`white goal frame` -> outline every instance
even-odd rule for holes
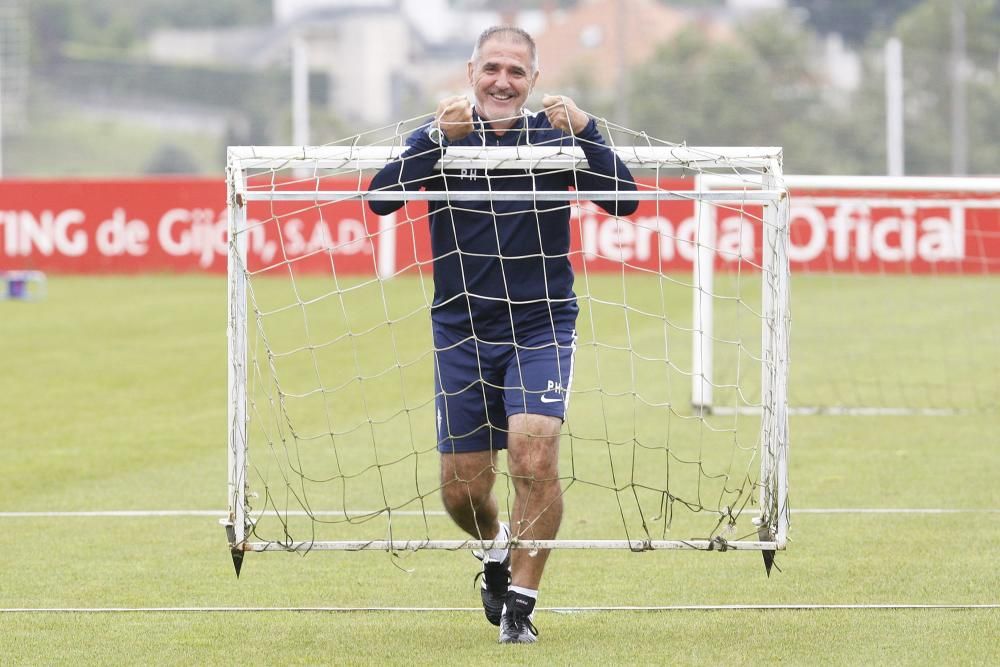
[[[783,180],[781,148],[655,146],[613,147],[616,154],[631,169],[662,176],[707,169],[727,175],[728,187],[673,191],[640,188],[636,191],[503,192],[504,199],[555,200],[689,200],[701,207],[713,202],[762,205],[764,226],[762,359],[770,371],[762,374],[763,415],[760,428],[760,514],[752,520],[758,527],[759,540],[727,540],[721,536],[704,540],[530,540],[513,538],[508,542],[474,540],[414,540],[316,541],[291,543],[251,542],[252,524],[248,503],[248,383],[247,238],[247,203],[254,200],[331,202],[350,200],[483,200],[481,192],[370,192],[361,189],[341,190],[255,189],[247,186],[249,172],[273,169],[299,174],[335,169],[377,169],[400,156],[406,146],[229,147],[227,157],[228,269],[228,490],[228,516],[224,521],[234,559],[245,551],[374,550],[400,552],[420,549],[549,548],[606,548],[639,551],[665,549],[776,551],[785,549],[789,524],[787,451],[789,446],[787,407],[789,303],[788,232],[788,194]],[[587,168],[586,160],[581,149],[527,146],[494,148],[449,147],[440,159],[437,169],[548,169]],[[700,225],[696,240],[698,258],[713,253],[714,231]],[[710,301],[711,283],[696,282],[694,328],[702,328],[700,301]],[[703,209],[698,217],[707,218]]]
[[[862,176],[841,175],[784,175],[783,180],[786,190],[841,190],[858,193],[846,196],[795,195],[796,203],[829,206],[848,204],[863,204],[874,207],[907,206],[918,208],[935,208],[961,206],[967,208],[1000,209],[1000,198],[962,198],[961,194],[984,195],[1000,193],[1000,178],[989,177]],[[692,405],[706,413],[727,414],[734,411],[733,407],[717,405],[714,400],[713,363],[713,300],[695,297],[695,330],[693,340]],[[789,408],[792,413],[804,415],[918,415],[941,416],[955,414],[955,410],[947,408],[908,408],[904,406],[880,407],[841,405],[796,405]],[[699,247],[693,267],[694,283],[706,287],[704,294],[711,291],[715,270],[715,253],[708,244]],[[696,190],[707,193],[726,190],[732,186],[732,178],[714,174],[700,174]],[[706,205],[699,215],[700,234],[706,234],[715,229],[717,210]],[[946,198],[935,198],[924,201],[891,193],[924,192],[936,190],[955,194]],[[737,410],[748,413],[758,413],[762,408],[750,406]],[[770,244],[764,244],[766,253]]]

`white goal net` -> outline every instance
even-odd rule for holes
[[[772,550],[785,548],[788,526],[786,405],[789,337],[788,202],[782,179],[780,148],[693,148],[659,141],[601,123],[604,137],[627,136],[632,144],[611,146],[636,177],[637,191],[506,192],[496,195],[570,209],[570,254],[579,309],[572,387],[559,453],[565,517],[558,541],[511,541],[522,548],[731,549]],[[430,328],[434,261],[429,252],[427,199],[458,209],[490,194],[438,191],[370,192],[372,173],[399,156],[415,122],[324,147],[230,147],[228,154],[229,236],[229,539],[235,557],[246,551],[334,549],[404,551],[425,548],[483,548],[454,526],[442,509],[435,418],[434,350]],[[587,169],[579,148],[442,148],[437,168],[456,175],[473,169],[493,180],[514,172]],[[702,409],[691,388],[711,353],[698,336],[706,309],[713,315],[711,347],[729,361],[715,366],[711,382],[715,400],[754,408],[723,415]],[[698,258],[724,257],[736,269],[703,285],[693,268]],[[502,515],[509,512],[514,491],[500,456],[496,490]],[[639,200],[637,212],[624,217],[608,214],[592,201]],[[408,202],[392,215],[375,216],[368,202],[395,198]],[[695,190],[697,174],[717,177],[713,189]],[[731,221],[723,235],[703,224],[721,217]]]

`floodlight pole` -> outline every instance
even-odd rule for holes
[[[952,149],[951,153],[952,175],[961,176],[967,174],[968,151],[966,121],[967,110],[965,77],[966,71],[966,22],[964,0],[952,0],[951,19],[952,46],[951,51],[951,131]]]
[[[309,67],[307,42],[304,36],[300,33],[293,36],[291,65],[292,69],[292,101],[293,105],[292,114],[292,144],[300,146],[305,146],[310,144],[309,89]]]
[[[2,32],[0,32],[0,179],[3,179],[3,121],[4,117],[3,108],[3,97],[4,93],[3,76],[3,49],[4,45]]]
[[[887,176],[902,176],[904,172],[904,122],[903,99],[902,44],[899,38],[893,37],[886,42],[884,53],[885,63],[887,167]]]
[[[630,109],[628,64],[627,57],[627,13],[626,0],[616,0],[616,89],[616,110],[617,123],[622,126],[628,126]]]

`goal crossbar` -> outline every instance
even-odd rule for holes
[[[691,191],[647,190],[629,191],[599,191],[575,190],[571,192],[561,191],[507,191],[490,193],[490,198],[495,201],[563,201],[567,199],[597,201],[699,200],[706,201],[735,201],[758,204],[778,201],[787,195],[784,190],[720,190],[699,192]],[[242,194],[247,201],[342,201],[356,199],[372,201],[480,201],[484,198],[481,192],[458,191],[371,191],[355,189],[351,190],[320,190],[312,191],[282,190],[250,190]]]
[[[377,169],[400,157],[407,147],[402,145],[387,146],[329,146],[307,147],[285,146],[237,146],[228,148],[229,160],[238,162],[242,169],[261,170],[294,168],[331,169]],[[638,146],[611,148],[629,169],[681,169],[707,166],[738,169],[766,169],[773,161],[781,159],[781,149],[773,147],[756,148],[734,147],[689,147]],[[583,150],[578,147],[519,146],[513,147],[462,147],[446,148],[437,165],[438,169],[584,169],[588,166]]]

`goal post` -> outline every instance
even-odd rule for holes
[[[229,501],[228,517],[223,521],[232,552],[237,575],[241,572],[242,550],[240,546],[246,543],[249,520],[247,513],[248,496],[247,467],[247,387],[248,373],[247,328],[249,322],[247,312],[247,224],[243,194],[246,190],[246,171],[230,158],[227,165],[227,215],[228,239],[227,278],[227,397],[227,430],[228,438],[227,459],[228,479],[227,494]]]
[[[559,540],[510,539],[512,548],[575,548],[735,550],[775,551],[787,547],[787,394],[789,313],[788,198],[781,174],[781,149],[653,145],[612,148],[640,183],[636,191],[377,192],[366,189],[371,173],[402,154],[398,135],[391,146],[229,147],[227,168],[228,254],[228,537],[235,559],[247,551],[482,549],[494,544],[457,535],[439,510],[433,419],[428,279],[433,267],[426,248],[426,200],[458,207],[490,197],[571,207],[574,242],[569,256],[576,270],[580,337],[570,410],[563,431],[566,508],[587,505],[595,533],[566,530]],[[474,170],[492,177],[505,173],[588,168],[580,149],[532,147],[504,148],[450,148],[442,151],[437,170]],[[714,333],[740,361],[739,371],[726,379],[713,378],[698,362],[711,356],[681,341],[696,340],[712,301],[723,301],[733,312],[718,318],[726,331]],[[718,418],[685,389],[699,379],[738,394],[753,383],[760,415]],[[681,259],[735,251],[746,275],[721,287],[677,268]],[[739,214],[750,237],[737,247],[715,248],[715,233],[702,224],[717,208]],[[599,215],[589,202],[637,200],[642,204],[634,219]],[[381,220],[365,209],[368,200],[403,200],[414,203]],[[690,174],[725,174],[727,187],[691,188]],[[334,229],[335,211],[348,211]]]

